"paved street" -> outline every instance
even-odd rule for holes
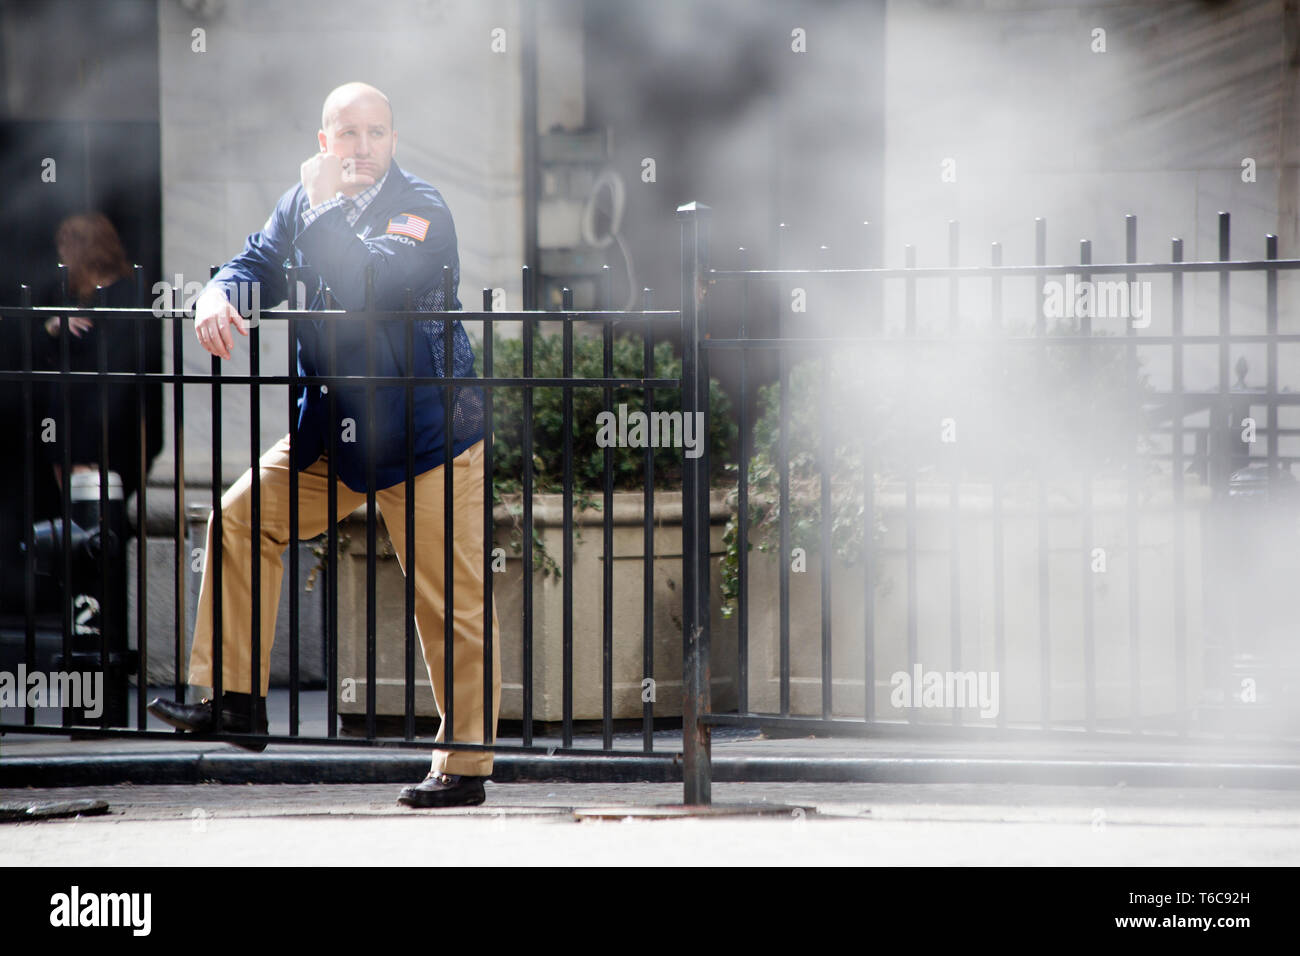
[[[0,803],[94,798],[110,803],[109,816],[0,825],[0,865],[227,864],[578,864],[1120,865],[1295,865],[1300,862],[1300,794],[1295,791],[929,784],[714,784],[714,806],[787,807],[771,817],[739,814],[679,819],[645,819],[627,816],[655,805],[681,804],[678,784],[490,784],[484,807],[416,812],[395,804],[395,785],[129,786],[0,790]],[[609,819],[581,818],[574,811],[619,807]]]
[[[1300,763],[1290,742],[1096,734],[953,739],[892,733],[871,737],[773,737],[751,730],[720,728],[713,735],[713,815],[653,819],[647,808],[682,808],[681,782],[640,783],[642,770],[660,775],[667,764],[633,757],[602,765],[595,775],[626,782],[558,783],[578,765],[545,754],[562,741],[542,734],[533,741],[541,753],[499,752],[484,807],[417,811],[395,804],[401,781],[416,782],[429,766],[427,749],[273,744],[259,756],[225,744],[175,736],[86,739],[9,733],[0,738],[0,806],[96,798],[110,804],[108,816],[0,824],[0,865],[171,864],[586,864],[746,864],[1244,866],[1300,864]],[[663,757],[681,749],[680,729],[655,733],[655,752]],[[287,697],[272,694],[272,726],[287,727]],[[619,733],[615,748],[635,754],[642,747],[639,734]],[[312,709],[304,733],[320,738],[326,728]],[[599,737],[578,736],[578,750],[598,748]],[[719,809],[774,810],[778,812],[717,814]]]

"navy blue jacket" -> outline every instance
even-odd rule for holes
[[[326,285],[340,308],[354,312],[363,309],[366,265],[374,266],[375,311],[402,311],[409,289],[417,311],[442,311],[442,268],[447,264],[453,269],[453,310],[462,307],[454,292],[460,279],[454,220],[438,190],[392,163],[383,187],[353,226],[349,226],[343,208],[332,208],[304,227],[302,215],[310,206],[301,183],[284,193],[261,231],[248,236],[242,253],[223,266],[209,283],[258,281],[260,302],[273,304],[288,298],[285,269],[290,263],[299,266],[298,279],[306,284],[308,309],[324,309]],[[312,384],[300,390],[295,436],[295,465],[303,470],[329,451],[331,429],[338,437],[337,475],[351,490],[366,492],[367,450],[372,439],[377,491],[405,480],[407,443],[412,441],[416,475],[444,463],[448,427],[441,386],[414,387],[414,435],[406,435],[404,386],[375,387],[375,430],[367,432],[366,386],[342,386],[335,390],[336,420],[330,422],[327,388]],[[301,375],[330,375],[328,326],[337,326],[337,375],[367,375],[367,340],[365,322],[342,319],[298,321],[297,363]],[[379,376],[406,374],[406,329],[403,320],[377,320],[374,332],[374,371]],[[458,387],[454,401],[454,456],[483,438],[482,392],[476,387]],[[442,376],[444,341],[441,320],[418,321],[413,336],[414,376]],[[475,376],[473,350],[460,321],[453,322],[453,375]],[[429,223],[423,240],[411,237],[409,225],[401,232],[390,232],[393,218],[415,216]],[[238,292],[227,292],[238,308]]]

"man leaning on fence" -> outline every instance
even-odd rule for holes
[[[392,162],[396,138],[388,97],[367,84],[350,83],[331,91],[324,104],[318,151],[300,165],[300,182],[282,196],[262,230],[248,237],[243,252],[221,268],[195,305],[196,335],[207,352],[229,359],[235,330],[247,336],[235,286],[259,282],[260,301],[277,302],[287,297],[285,264],[296,264],[312,309],[324,308],[326,287],[339,307],[352,312],[364,307],[367,271],[372,273],[376,311],[403,311],[409,293],[417,312],[459,308],[457,245],[452,217],[438,191]],[[415,575],[415,621],[442,723],[434,742],[446,741],[444,670],[444,500],[445,442],[452,441],[454,742],[483,744],[483,673],[485,617],[483,595],[483,407],[479,388],[457,388],[451,415],[445,414],[440,386],[416,387],[413,434],[405,433],[405,387],[376,387],[374,466],[377,502],[404,573]],[[265,734],[271,647],[289,529],[290,468],[298,465],[298,536],[315,537],[366,501],[367,481],[366,388],[348,385],[335,391],[336,420],[330,421],[328,386],[313,384],[300,390],[292,463],[287,435],[260,458],[260,696],[257,727],[253,725],[251,610],[252,494],[250,469],[222,496],[221,591],[223,709],[218,722],[209,699],[193,705],[155,699],[149,711],[173,726],[202,733],[224,730]],[[404,788],[398,802],[419,807],[479,804],[493,764],[492,752],[434,750],[431,772],[422,783]],[[330,319],[297,322],[299,374],[330,375],[328,324],[336,324],[338,374],[365,374],[365,323]],[[190,685],[213,687],[213,524],[210,518],[189,675]],[[416,325],[413,375],[435,377],[444,373],[443,323],[430,319]],[[404,375],[405,326],[389,321],[374,329],[375,375]],[[406,569],[405,516],[408,441],[414,459],[415,567]],[[472,346],[460,322],[454,322],[453,375],[474,375]],[[337,515],[328,515],[328,461],[332,430],[350,439],[337,442]],[[495,734],[500,695],[500,654],[492,654],[492,727]],[[443,266],[453,269],[452,303],[443,302]],[[238,407],[227,398],[222,414]],[[492,634],[500,633],[492,607]]]

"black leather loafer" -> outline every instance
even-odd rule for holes
[[[176,728],[198,734],[212,734],[218,732],[212,700],[205,698],[196,704],[187,704],[159,698],[155,698],[148,706],[148,711],[159,719]],[[249,712],[251,708],[239,699],[248,696],[225,694],[224,698],[219,732],[268,734],[268,726],[263,706],[258,728],[254,730]],[[253,752],[265,751],[265,742],[229,740],[234,745]],[[231,697],[236,698],[232,706]]]
[[[399,794],[398,803],[410,807],[424,808],[481,805],[485,800],[483,781],[487,778],[480,776],[430,773],[420,784],[407,786]]]

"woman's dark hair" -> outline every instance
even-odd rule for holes
[[[56,233],[56,246],[61,260],[68,266],[70,293],[78,304],[85,306],[93,305],[96,284],[107,285],[131,275],[132,269],[115,228],[106,216],[100,213],[87,213],[69,216],[60,223]]]

